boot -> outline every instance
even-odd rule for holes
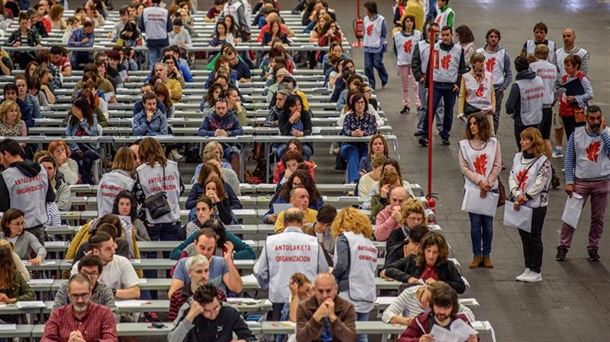
[[[480,256],[474,256],[472,262],[471,262],[469,267],[472,268],[476,268],[480,267],[482,261],[482,257]]]
[[[557,261],[564,261],[566,260],[566,256],[568,252],[568,248],[564,246],[558,246],[557,249],[557,253],[555,259]]]
[[[490,256],[484,256],[483,259],[483,264],[485,268],[493,268],[493,264],[490,258]]]

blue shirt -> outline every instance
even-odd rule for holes
[[[227,290],[222,278],[224,274],[229,273],[228,267],[223,257],[213,256],[209,264],[209,283],[215,286],[220,288],[226,292]],[[177,279],[182,281],[186,284],[190,283],[190,279],[186,267],[186,262],[189,258],[181,258],[177,264],[173,275],[173,279]]]
[[[362,130],[365,136],[369,136],[375,134],[377,131],[377,125],[375,117],[369,113],[365,113],[362,118],[358,118],[356,114],[350,111],[345,117],[342,131],[340,135],[352,136],[352,132],[358,129]]]

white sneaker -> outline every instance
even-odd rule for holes
[[[554,147],[552,153],[552,157],[553,159],[562,158],[564,157],[561,147]]]
[[[530,270],[529,268],[525,268],[524,272],[516,277],[515,280],[518,281],[523,281],[523,279],[529,275],[531,271]]]
[[[168,157],[169,159],[174,161],[177,162],[182,162],[184,161],[184,157],[175,149],[174,149],[169,153]]]
[[[541,282],[542,280],[542,278],[541,273],[530,271],[530,272],[526,277],[522,278],[523,283],[524,282],[531,283]]]

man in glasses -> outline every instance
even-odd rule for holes
[[[91,285],[91,296],[87,299],[92,302],[106,306],[111,310],[117,322],[119,318],[119,313],[114,300],[112,289],[98,281],[103,269],[102,262],[98,256],[89,254],[83,257],[78,264],[78,273],[87,276]],[[54,311],[63,306],[70,304],[69,290],[68,283],[63,283],[58,290],[56,294],[52,310]]]
[[[62,306],[53,311],[45,327],[42,341],[65,341],[74,342],[97,341],[117,341],[116,320],[110,308],[92,301],[92,293],[93,285],[88,276],[81,273],[72,275],[68,283],[68,295],[70,299],[70,304]]]

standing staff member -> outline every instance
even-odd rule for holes
[[[497,192],[498,186],[497,178],[502,170],[502,160],[499,140],[491,136],[491,124],[487,119],[485,114],[478,113],[469,117],[465,135],[466,139],[459,141],[459,162],[465,181],[465,190],[475,190],[479,192],[481,197],[491,201],[491,196],[487,196],[489,192]],[[482,264],[487,268],[494,268],[490,258],[493,233],[493,216],[483,215],[469,212],[471,227],[471,237],[474,256],[469,268],[478,268]]]
[[[583,196],[583,204],[591,195],[591,223],[588,237],[589,241],[587,248],[589,256],[589,261],[599,261],[598,244],[601,239],[604,227],[604,217],[608,202],[608,195],[610,184],[610,133],[606,128],[606,123],[602,115],[601,109],[595,105],[587,107],[586,126],[576,128],[574,133],[568,141],[564,163],[566,179],[566,193],[571,197],[573,193]],[[572,240],[576,228],[564,223],[562,227],[560,243],[557,249],[556,261],[564,261]]]
[[[418,82],[414,77],[411,68],[411,63],[413,52],[415,47],[422,38],[422,33],[414,28],[415,24],[415,17],[408,15],[401,18],[401,30],[392,35],[394,40],[398,71],[400,76],[402,88],[402,96],[403,108],[399,113],[406,114],[410,113],[409,101],[410,102],[409,88],[413,89],[415,100],[415,104],[418,109],[421,107],[421,104],[418,92]]]
[[[495,103],[495,109],[493,118],[494,126],[494,132],[498,132],[500,118],[501,106],[504,95],[504,91],[508,88],[512,80],[511,60],[509,55],[505,48],[499,45],[501,38],[501,34],[499,30],[492,28],[486,34],[486,40],[487,44],[483,48],[479,48],[476,52],[483,54],[485,58],[485,69],[492,74],[494,87]]]
[[[383,88],[388,82],[388,75],[385,67],[383,63],[383,55],[386,50],[386,44],[385,40],[387,33],[387,26],[384,17],[378,13],[377,3],[374,1],[367,1],[364,5],[367,14],[364,18],[364,26],[365,32],[363,41],[364,51],[364,57],[365,73],[372,89],[375,89],[376,83],[373,69],[377,69]]]
[[[173,27],[169,15],[168,10],[159,6],[161,1],[162,0],[152,0],[152,6],[145,8],[138,22],[138,29],[146,35],[146,43],[149,55],[149,65],[151,70],[162,54],[162,50],[169,46],[169,37],[168,33],[172,31]]]
[[[459,95],[458,104],[458,117],[463,117],[468,118],[468,115],[479,112],[484,112],[489,121],[493,130],[493,115],[494,111],[495,97],[492,74],[484,70],[484,64],[485,58],[483,54],[476,52],[471,57],[470,62],[473,66],[470,72],[463,74]],[[491,130],[491,136],[495,135],[495,131]]]
[[[133,176],[136,166],[135,154],[127,147],[120,147],[114,158],[111,171],[103,175],[98,186],[97,194],[98,218],[111,212],[117,195],[123,191],[131,191],[135,183]]]
[[[535,72],[530,70],[528,58],[521,56],[515,57],[515,68],[517,72],[516,81],[511,87],[510,93],[506,103],[506,112],[513,117],[514,123],[514,132],[518,150],[521,144],[520,141],[520,133],[527,128],[531,127],[538,129],[542,119],[542,112],[544,92],[544,84],[542,80]]]
[[[45,169],[40,165],[28,160],[23,159],[23,150],[17,141],[10,139],[6,139],[0,142],[0,162],[5,169],[0,175],[0,212],[5,212],[10,208],[21,209],[25,214],[25,229],[37,237],[42,244],[44,240],[44,232],[43,225],[48,221],[46,203],[55,202],[55,195],[50,183]]]
[[[521,56],[526,57],[530,55],[534,55],[536,46],[539,45],[546,45],[551,53],[548,55],[547,60],[552,63],[555,63],[555,51],[556,45],[554,41],[549,40],[545,39],[548,33],[548,28],[546,24],[542,22],[538,22],[533,28],[534,36],[534,40],[527,40],[524,44],[522,49]]]
[[[514,158],[509,178],[509,186],[514,203],[514,207],[517,212],[522,205],[533,209],[530,233],[519,228],[519,233],[522,242],[525,262],[525,271],[516,277],[516,281],[529,282],[542,282],[541,269],[543,253],[542,233],[549,197],[548,192],[551,179],[551,164],[548,158],[544,155],[545,147],[540,131],[532,126],[520,132],[520,143],[522,152],[517,153]]]
[[[328,267],[323,250],[320,246],[316,237],[303,233],[303,211],[297,208],[291,208],[286,210],[284,214],[285,230],[279,234],[268,236],[260,256],[254,267],[253,272],[261,288],[269,288],[269,299],[273,304],[273,315],[272,320],[279,320],[282,309],[285,303],[289,303],[290,292],[287,286],[290,276],[296,272],[302,273],[310,279],[314,279],[319,272],[328,272]]]
[[[568,83],[575,82],[579,82],[582,89],[578,89],[578,93],[575,92],[569,95],[567,89],[560,99],[559,112],[566,135],[569,138],[573,133],[576,126],[584,126],[584,112],[587,106],[587,102],[593,98],[593,91],[591,83],[588,77],[580,70],[582,62],[579,56],[575,55],[570,55],[564,59],[564,66],[566,73],[561,78],[561,85],[565,87]]]
[[[369,218],[358,209],[352,208],[345,208],[340,211],[332,224],[332,233],[336,240],[334,259],[334,267],[332,273],[338,283],[340,296],[353,304],[355,308],[357,321],[368,321],[376,299],[375,277],[377,266],[377,249],[370,240],[373,234],[372,226]],[[368,341],[367,335],[359,333],[357,341],[364,342]]]

